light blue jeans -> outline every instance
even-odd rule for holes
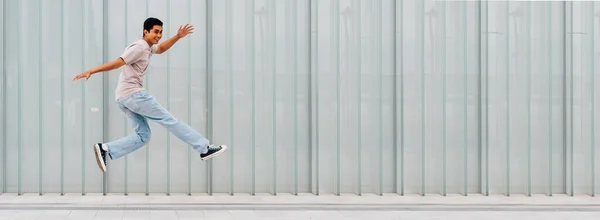
[[[142,147],[150,141],[151,133],[147,120],[148,119],[155,121],[167,129],[177,137],[192,147],[196,151],[200,153],[206,153],[208,150],[209,141],[199,133],[184,123],[180,122],[161,106],[155,98],[146,91],[142,90],[131,95],[117,100],[118,107],[124,112],[131,123],[135,132],[136,133],[112,142],[106,143],[109,151],[110,158],[114,160],[124,156]]]

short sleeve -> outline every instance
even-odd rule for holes
[[[136,62],[141,59],[143,55],[143,51],[140,45],[138,45],[134,44],[125,49],[124,53],[120,56],[125,62],[127,64],[135,63]]]
[[[151,47],[151,51],[154,55],[158,49],[158,44],[156,44]]]

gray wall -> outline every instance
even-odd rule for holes
[[[596,11],[600,4],[592,2],[479,1],[389,0],[276,0],[167,1],[163,0],[64,0],[60,2],[3,0],[2,97],[0,112],[2,116],[2,184],[4,192],[35,193],[246,193],[465,194],[594,194],[597,188],[595,121],[597,97],[594,61],[598,53]],[[96,166],[91,148],[93,143],[114,140],[133,132],[130,124],[114,103],[114,91],[120,70],[95,75],[88,81],[71,82],[72,76],[102,63],[116,59],[131,42],[141,37],[143,20],[151,15],[165,21],[163,41],[173,36],[181,24],[195,24],[195,33],[179,42],[166,54],[154,56],[146,78],[146,88],[178,119],[189,124],[217,144],[227,144],[231,150],[210,162],[204,162],[187,146],[156,123],[151,123],[153,135],[149,145],[119,160],[110,161],[108,173],[102,175]]]

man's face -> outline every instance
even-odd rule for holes
[[[162,38],[162,34],[163,30],[161,26],[157,25],[154,25],[152,29],[148,32],[145,29],[145,40],[152,43],[153,44],[158,44],[159,40]]]

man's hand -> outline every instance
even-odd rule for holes
[[[193,33],[194,27],[191,25],[187,24],[184,26],[180,26],[180,28],[178,30],[177,36],[180,38],[182,38],[188,35],[189,34]]]
[[[90,77],[92,75],[91,72],[87,71],[89,72],[85,72],[78,75],[73,78],[73,81],[84,78],[86,79],[86,82]]]

